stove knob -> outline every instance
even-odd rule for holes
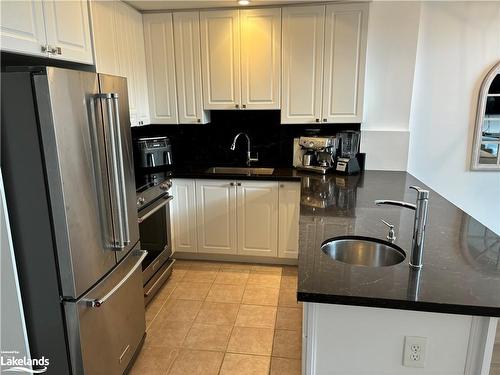
[[[145,198],[141,197],[140,196],[137,200],[137,206],[142,206],[145,202]]]
[[[172,186],[172,182],[168,180],[166,181],[161,184],[160,185],[160,189],[165,190],[169,190]]]

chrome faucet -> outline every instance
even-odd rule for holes
[[[376,200],[375,205],[391,205],[411,209],[415,211],[411,253],[409,263],[410,267],[418,269],[422,267],[423,263],[424,242],[425,238],[425,231],[428,213],[428,207],[429,191],[416,186],[412,186],[409,188],[417,191],[417,196],[416,205],[404,202],[391,200]]]
[[[236,142],[239,137],[239,136],[243,135],[246,137],[247,141],[247,160],[246,162],[247,166],[250,166],[252,162],[257,162],[258,160],[258,153],[257,153],[255,158],[251,158],[251,148],[250,139],[248,135],[246,133],[240,132],[234,138],[231,146],[230,147],[231,150],[234,151],[236,147]]]

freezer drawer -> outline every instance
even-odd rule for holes
[[[139,250],[133,250],[118,265],[116,269],[88,293],[76,302],[64,302],[68,329],[69,344],[74,374],[82,374],[91,375],[95,374],[118,375],[123,373],[138,347],[145,332],[145,319],[141,262],[147,252]]]

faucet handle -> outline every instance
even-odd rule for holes
[[[393,242],[396,238],[394,229],[394,225],[389,223],[390,222],[385,221],[384,219],[380,218],[380,219],[385,225],[389,227],[389,232],[386,238],[390,241]]]
[[[428,199],[429,197],[429,191],[421,188],[419,186],[413,185],[415,186],[410,186],[409,188],[414,190],[417,191],[417,200],[424,199]]]

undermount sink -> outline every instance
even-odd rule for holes
[[[330,256],[333,260],[353,265],[362,266],[375,267],[390,266],[398,264],[405,260],[406,256],[405,252],[397,246],[388,242],[373,238],[357,236],[341,236],[325,241],[321,246],[321,250]]]
[[[272,175],[274,171],[274,168],[269,168],[247,167],[212,167],[207,169],[207,173],[230,174],[253,175]]]

